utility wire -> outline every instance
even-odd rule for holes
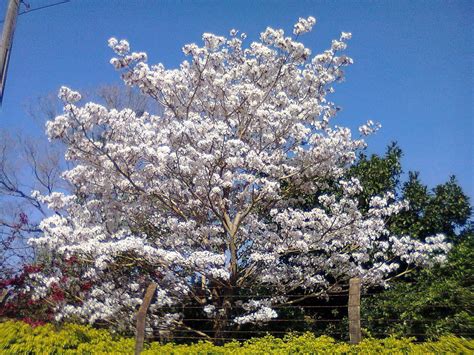
[[[68,3],[72,0],[65,0],[63,1],[57,2],[55,3],[42,6],[25,10],[20,12],[19,13],[18,15],[28,14],[29,13],[47,8],[53,7],[59,5],[66,4],[64,3]],[[22,3],[25,5],[26,5],[23,1],[19,2]],[[4,23],[4,21],[3,19],[0,23]]]

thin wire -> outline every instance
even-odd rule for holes
[[[336,322],[334,323],[344,322],[344,320],[328,319],[306,319],[308,320],[300,319],[271,319],[266,321],[267,322],[304,322],[308,323],[327,322]],[[182,321],[188,321],[199,322],[197,321],[206,322],[212,322],[213,320],[214,319],[210,319],[190,318],[184,318],[186,319],[182,319]]]
[[[302,322],[307,323],[330,322],[338,323],[343,322],[350,322],[346,319],[320,319],[314,318],[300,319],[280,318],[275,319],[270,319],[264,322]],[[367,319],[362,318],[361,321],[362,322],[369,324],[372,322],[431,322],[435,322],[440,320],[438,319],[428,319],[430,318],[422,319],[387,319],[383,318]],[[214,319],[196,318],[183,318],[182,321],[197,322],[212,322]]]
[[[216,340],[224,340],[229,342],[237,340],[238,341],[247,341],[251,339],[247,338],[236,338],[214,337],[209,337],[187,336],[172,336],[171,339],[191,339],[211,341]],[[405,337],[418,336],[426,336],[426,333],[410,333],[405,335]],[[389,336],[393,334],[382,332],[373,332],[370,334],[376,335],[380,335]],[[459,335],[474,335],[474,333],[456,333]],[[334,335],[337,334],[347,334],[342,332],[330,332]],[[158,338],[155,336],[148,336],[147,339],[153,339]],[[269,333],[268,331],[268,335],[272,335]],[[383,339],[380,340],[383,341]],[[227,331],[222,331],[225,332]],[[288,332],[283,332],[286,333]]]
[[[272,334],[288,334],[288,331],[282,330],[284,331],[277,331],[259,330],[223,330],[220,332],[225,333],[239,333],[243,334],[248,333],[259,333],[259,334],[263,333],[271,335]],[[199,330],[202,332],[206,333],[215,332],[215,330],[210,329],[206,329],[204,330]],[[184,330],[184,329],[181,331],[186,332],[192,332],[194,331],[188,330]]]
[[[72,0],[65,0],[60,2],[59,2],[42,6],[40,7],[34,8],[19,12],[18,15],[18,16],[40,10],[47,8],[53,7],[55,6],[64,4],[69,2]],[[1,20],[0,23],[4,23],[4,20]],[[20,3],[22,2],[21,0]]]
[[[301,309],[317,309],[321,308],[321,309],[344,308],[349,308],[352,306],[344,305],[273,305],[272,308],[279,309],[290,309],[294,308]],[[202,309],[203,306],[186,305],[184,306],[157,306],[153,309],[174,309],[178,310],[189,309]],[[433,305],[424,305],[423,308],[455,308],[460,309],[466,307],[459,305],[448,305],[437,304]],[[232,307],[238,309],[244,308],[243,304],[239,306],[235,305]],[[358,307],[357,305],[353,307]]]
[[[279,296],[263,294],[258,294],[254,295],[222,295],[214,296],[216,295],[211,295],[212,298],[253,298],[262,297],[260,298],[266,297],[268,298],[279,297]],[[289,297],[287,298],[296,297],[301,297],[316,298],[323,299],[327,297],[325,296],[314,296],[311,294],[291,294],[289,295],[284,295],[284,297]],[[328,298],[337,297],[348,297],[348,294],[337,294],[333,295],[328,295]]]
[[[326,305],[323,306],[315,305],[299,306],[293,305],[275,305],[271,307],[276,309],[279,308],[348,308],[348,306],[346,305]],[[176,310],[183,309],[201,309],[204,307],[202,306],[158,306],[152,308],[157,309],[178,309]],[[239,306],[236,305],[232,307],[235,308],[244,308],[244,306],[243,305]]]
[[[296,294],[282,295],[285,297],[299,297],[318,298],[320,299],[338,297],[348,297],[348,293],[343,293],[339,294],[316,295],[310,294]],[[246,298],[267,297],[271,298],[274,297],[279,297],[278,295],[272,294],[273,295],[265,294],[257,294],[253,295],[210,295],[214,298]],[[362,293],[361,296],[362,298],[366,296],[377,296],[382,294],[380,293]],[[222,289],[220,288],[210,288],[207,290],[218,289]],[[240,289],[243,290],[245,289]]]

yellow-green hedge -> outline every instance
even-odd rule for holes
[[[191,345],[162,344],[156,343],[147,344],[144,354],[280,354],[338,353],[359,354],[399,354],[414,353],[418,354],[441,353],[470,354],[474,353],[474,341],[452,336],[443,337],[439,341],[416,344],[412,343],[410,339],[402,339],[388,338],[383,340],[367,339],[357,345],[350,345],[340,342],[335,342],[332,338],[323,336],[316,338],[311,332],[300,336],[289,335],[282,339],[270,336],[252,339],[243,343],[232,342],[222,346],[216,346],[207,342],[201,342]],[[134,339],[115,337],[105,330],[99,330],[86,326],[69,324],[58,330],[51,325],[46,325],[33,328],[26,323],[9,321],[0,323],[0,354],[120,354],[132,354],[134,349]]]

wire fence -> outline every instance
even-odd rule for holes
[[[362,310],[357,320],[349,319],[348,293],[340,292],[323,299],[317,298],[293,304],[272,305],[278,314],[277,318],[270,319],[262,323],[238,325],[231,321],[231,314],[223,327],[217,330],[216,325],[220,320],[213,317],[207,317],[203,310],[203,305],[184,305],[180,307],[163,306],[154,309],[165,311],[179,311],[182,315],[177,326],[171,331],[152,331],[147,334],[147,340],[154,341],[188,343],[204,340],[219,343],[234,341],[245,341],[251,338],[262,337],[268,335],[281,338],[290,333],[296,334],[310,332],[317,336],[327,335],[339,340],[350,340],[349,324],[354,321],[358,322],[362,335],[380,338],[384,338],[393,335],[414,338],[414,342],[419,342],[442,335],[447,332],[438,323],[442,322],[446,323],[446,315],[442,315],[445,309],[451,312],[466,311],[464,306],[435,302],[421,305],[425,316],[416,315],[411,317],[401,314],[395,314],[398,310],[385,305],[388,315],[382,315],[364,314],[364,301],[381,294],[376,292],[368,292],[363,294],[362,301],[357,307]],[[268,294],[225,295],[232,303],[230,312],[234,315],[245,313],[245,306],[240,303],[250,299],[259,300],[275,296]],[[474,338],[474,326],[466,327],[459,327],[448,332],[459,337]],[[307,296],[303,294],[288,295],[289,300]]]

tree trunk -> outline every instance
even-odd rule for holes
[[[214,323],[213,328],[214,332],[214,336],[216,344],[222,345],[228,337],[228,333],[226,332],[232,307],[232,297],[228,297],[232,295],[232,288],[225,288],[222,293],[219,294],[221,301],[218,306],[217,313],[214,319]]]
[[[225,314],[219,313],[221,314],[217,314],[215,319],[214,320],[214,333],[215,343],[219,345],[222,345],[225,341],[226,336],[226,332],[225,331],[227,327],[228,318],[227,311]]]
[[[147,288],[143,301],[139,309],[137,314],[136,333],[136,338],[135,355],[139,355],[143,349],[144,343],[146,314],[150,305],[152,299],[155,293],[157,287],[157,283],[151,283]]]

